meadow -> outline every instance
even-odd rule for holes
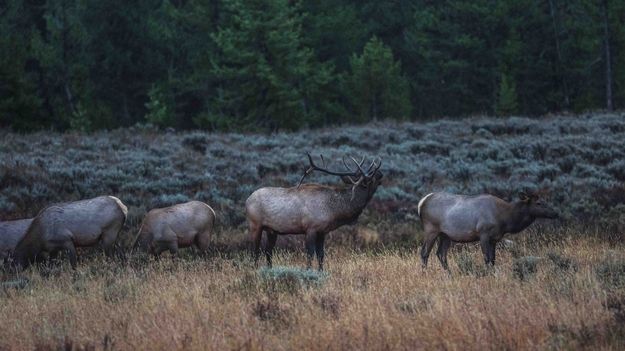
[[[524,235],[512,246],[500,250],[497,267],[485,269],[477,246],[453,247],[450,253],[451,274],[446,273],[435,260],[423,271],[416,250],[387,249],[375,250],[353,250],[344,246],[330,245],[326,273],[302,270],[305,258],[299,251],[282,249],[274,259],[275,268],[255,270],[246,254],[217,254],[205,259],[187,252],[177,261],[131,259],[125,263],[106,261],[99,256],[85,262],[74,272],[65,264],[31,270],[21,277],[24,282],[20,288],[3,288],[0,299],[0,349],[77,350],[150,349],[326,350],[439,349],[488,350],[517,349],[590,349],[622,350],[625,345],[625,256],[622,248],[571,232],[546,231]]]
[[[422,123],[378,123],[287,133],[249,134],[161,131],[146,125],[91,134],[43,132],[28,135],[0,130],[0,220],[33,216],[46,205],[106,194],[117,196],[129,207],[128,221],[120,236],[120,255],[109,261],[93,250],[82,250],[78,269],[73,273],[66,261],[31,269],[17,276],[4,272],[0,303],[0,349],[286,349],[579,349],[622,349],[625,345],[625,252],[621,242],[625,228],[625,117],[622,113],[534,118],[473,118]],[[327,238],[326,273],[305,271],[301,238],[279,238],[274,270],[256,269],[249,259],[243,202],[258,186],[295,186],[307,166],[305,151],[325,156],[330,167],[341,167],[341,156],[380,156],[385,180],[357,224],[336,230]],[[422,232],[415,208],[422,195],[439,190],[471,194],[486,192],[513,200],[519,191],[540,191],[563,216],[557,221],[540,221],[499,248],[496,268],[486,269],[477,245],[455,246],[450,251],[451,274],[444,271],[434,256],[424,271],[416,254]],[[176,260],[155,260],[125,253],[146,210],[192,199],[204,200],[217,211],[218,221],[212,249],[206,258],[189,248]],[[335,178],[315,173],[307,181],[335,184]]]

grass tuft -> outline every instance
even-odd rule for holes
[[[279,266],[271,268],[263,267],[257,272],[262,281],[273,290],[282,291],[293,293],[297,292],[300,288],[319,287],[324,283],[328,277],[327,273],[309,269],[305,269],[294,267]]]
[[[543,260],[541,257],[531,256],[524,256],[514,260],[512,268],[513,276],[522,281],[525,281],[532,277],[537,271],[538,266],[539,262]]]
[[[622,257],[618,257],[610,253],[597,267],[595,271],[598,278],[607,289],[621,289],[625,288],[625,259]]]

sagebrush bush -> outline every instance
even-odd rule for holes
[[[553,264],[557,271],[561,272],[578,271],[578,264],[572,259],[556,252],[547,252],[547,257]]]
[[[527,280],[533,276],[537,271],[538,266],[542,259],[540,257],[530,256],[526,256],[515,259],[512,266],[512,272],[515,277],[523,281]]]
[[[321,286],[327,278],[327,274],[316,270],[277,266],[271,268],[265,267],[261,268],[258,273],[262,281],[267,284],[273,289],[286,291],[293,293],[301,288],[306,287]]]
[[[149,126],[139,126],[106,132],[61,134],[42,132],[26,136],[4,131],[0,146],[0,220],[32,216],[49,204],[109,194],[117,196],[129,206],[134,218],[152,208],[194,199],[207,202],[216,210],[222,225],[232,227],[245,225],[244,200],[256,189],[263,186],[295,186],[307,166],[306,151],[316,156],[323,154],[330,169],[343,170],[341,158],[351,156],[380,157],[385,178],[360,221],[383,217],[396,218],[395,213],[413,212],[420,198],[432,191],[448,191],[469,194],[487,192],[508,199],[515,199],[519,190],[548,190],[547,200],[569,219],[585,222],[609,221],[605,215],[611,208],[624,203],[625,176],[623,164],[625,136],[623,117],[617,114],[596,114],[592,118],[567,116],[540,119],[518,118],[479,118],[456,120],[442,120],[426,123],[371,123],[367,125],[339,127],[293,133],[255,134],[188,132],[166,133]],[[305,181],[332,184],[342,183],[336,177],[314,173]],[[140,220],[132,219],[127,230],[135,233]],[[395,239],[391,236],[381,233],[387,245]]]

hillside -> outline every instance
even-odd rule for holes
[[[221,225],[235,227],[244,223],[244,200],[259,186],[295,186],[308,164],[304,153],[323,154],[331,167],[342,168],[341,157],[381,157],[384,180],[363,218],[364,223],[373,218],[396,222],[415,219],[416,202],[426,193],[441,190],[469,194],[487,192],[512,200],[521,189],[546,191],[546,199],[562,212],[565,222],[601,222],[622,223],[625,210],[625,117],[622,113],[572,116],[557,116],[540,119],[518,118],[477,118],[419,123],[381,123],[279,134],[230,134],[195,132],[160,132],[154,129],[137,127],[90,134],[71,133],[63,134],[54,133],[18,134],[5,131],[0,132],[0,218],[9,219],[34,215],[48,204],[108,194],[119,196],[130,208],[130,227],[136,226],[147,209],[192,199],[206,201],[218,211]],[[317,173],[307,178],[311,182],[336,183],[338,179]]]

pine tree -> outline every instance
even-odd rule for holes
[[[409,96],[409,85],[407,79],[402,75],[400,63],[394,59],[391,49],[375,36],[365,45],[362,55],[354,55],[350,61],[351,73],[347,80],[347,85],[353,108],[356,115],[356,120],[362,122],[374,119],[384,118],[403,119],[410,117],[411,106]]]
[[[311,49],[304,46],[301,39],[302,15],[299,11],[299,4],[284,0],[232,0],[225,3],[230,14],[227,24],[220,28],[213,38],[219,50],[213,58],[213,68],[211,73],[215,80],[217,94],[210,100],[211,114],[206,115],[205,121],[218,121],[224,119],[233,119],[236,126],[252,125],[269,129],[295,129],[305,125],[314,124],[324,112],[320,103],[325,87],[329,86],[332,80],[332,67],[316,62]]]
[[[0,57],[0,127],[12,127],[19,130],[29,130],[49,126],[50,122],[44,115],[42,107],[43,103],[37,93],[37,86],[32,72],[28,71],[26,66],[31,48],[29,44],[32,36],[33,26],[23,1],[16,0],[7,3],[6,7],[0,6]]]
[[[496,108],[495,110],[498,116],[508,116],[514,114],[518,112],[518,105],[517,100],[516,85],[513,79],[511,79],[509,75],[504,73],[503,75],[502,73]]]
[[[82,2],[73,0],[47,0],[43,17],[45,21],[45,30],[37,32],[32,39],[32,54],[42,69],[44,84],[49,88],[44,92],[45,99],[49,101],[53,107],[55,123],[57,128],[91,129],[93,125],[90,120],[91,116],[91,108],[94,104],[91,100],[89,95],[92,87],[88,78],[90,59],[86,49],[89,39],[82,21],[82,16],[85,10]]]

